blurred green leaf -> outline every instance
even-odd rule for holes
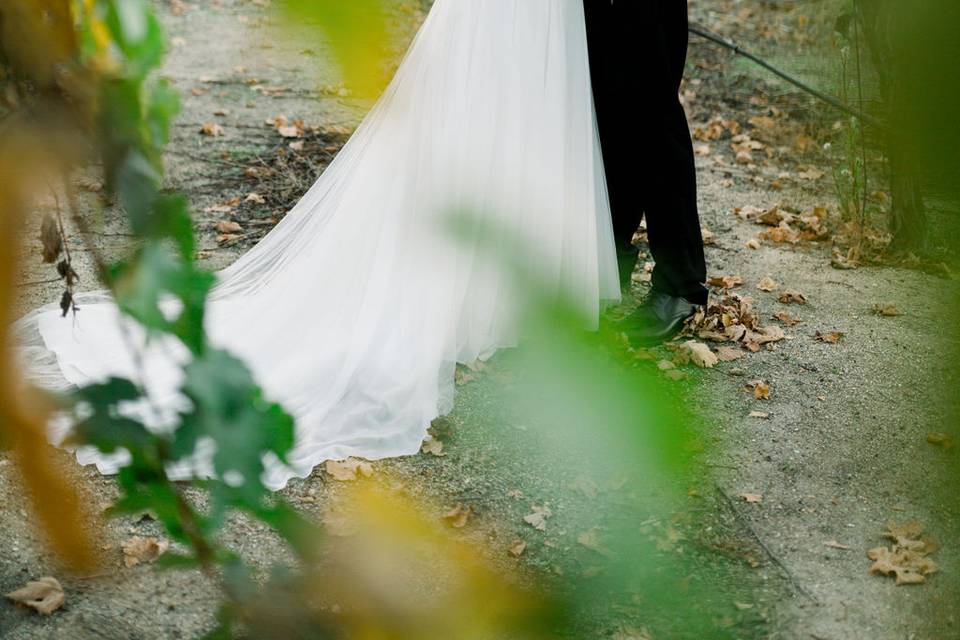
[[[233,497],[242,500],[244,504],[256,504],[265,491],[260,479],[264,469],[263,456],[269,450],[283,462],[294,441],[293,419],[277,404],[266,401],[243,361],[222,350],[208,349],[186,366],[182,391],[193,402],[194,410],[183,416],[183,421],[175,436],[173,456],[180,457],[193,451],[199,439],[210,438],[216,446],[213,462],[217,474],[233,491]]]
[[[203,322],[205,297],[216,279],[211,273],[193,270],[188,264],[176,259],[163,247],[154,242],[145,246],[132,263],[122,264],[114,268],[113,278],[115,295],[120,308],[150,331],[174,333],[195,354],[202,352],[205,345]],[[179,311],[170,318],[161,309],[161,301],[169,298],[166,294],[174,295],[181,303]]]

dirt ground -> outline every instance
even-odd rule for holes
[[[708,370],[686,368],[710,437],[688,503],[676,506],[676,516],[697,513],[696,523],[682,525],[682,541],[662,553],[683,553],[698,575],[713,576],[725,589],[684,605],[683,616],[710,616],[713,637],[797,640],[935,640],[960,637],[960,564],[957,501],[940,485],[951,451],[927,443],[927,433],[947,431],[945,401],[956,402],[941,329],[949,302],[960,293],[958,282],[916,270],[890,267],[832,268],[829,242],[746,245],[762,227],[733,215],[736,207],[786,205],[802,211],[834,202],[829,176],[800,180],[801,163],[792,153],[774,153],[755,163],[738,163],[726,139],[698,142],[698,163],[703,225],[713,233],[706,254],[710,276],[737,275],[744,281],[732,291],[752,297],[760,318],[774,326],[773,314],[786,311],[804,321],[784,330],[789,338]],[[244,170],[262,158],[273,163],[287,143],[265,120],[281,115],[330,131],[334,146],[359,121],[367,104],[339,95],[325,46],[308,30],[294,36],[282,29],[261,2],[195,2],[185,14],[160,5],[172,46],[163,73],[181,93],[183,105],[168,152],[169,184],[191,196],[203,260],[212,270],[230,264],[314,178],[288,172],[272,184],[263,211],[246,201],[238,206],[250,235],[218,243],[218,205],[258,188]],[[574,522],[592,501],[569,485],[575,473],[547,472],[551,462],[537,457],[537,438],[496,402],[511,381],[511,357],[505,353],[461,387],[454,413],[445,420],[444,457],[427,454],[377,463],[374,468],[442,511],[458,503],[470,504],[477,512],[464,534],[489,548],[493,562],[528,579],[589,568],[591,551],[578,544]],[[0,637],[15,639],[197,638],[214,626],[218,589],[197,572],[156,572],[151,566],[124,567],[117,548],[130,535],[162,535],[159,525],[150,519],[123,518],[109,523],[103,542],[116,552],[116,563],[92,578],[64,578],[68,604],[52,616],[44,617],[0,602]],[[704,128],[715,114],[744,124],[790,92],[706,44],[693,42],[685,95],[692,126]],[[6,457],[0,457],[0,588],[5,593],[41,575],[59,575],[55,559],[42,547]],[[886,523],[916,520],[943,546],[933,556],[940,569],[922,585],[897,587],[892,579],[868,575],[867,550],[882,544]],[[637,604],[610,608],[568,632],[571,637],[684,638],[674,624],[678,611],[657,611]],[[224,537],[229,545],[264,566],[284,554],[280,542],[262,526],[236,516]],[[282,495],[317,519],[343,488],[318,469],[307,480],[291,482]],[[59,298],[28,234],[20,311]],[[107,255],[119,255],[131,242],[115,212],[107,214],[96,239]],[[93,504],[106,505],[116,493],[115,481],[84,468],[84,488]],[[523,522],[532,504],[553,504],[553,526],[544,534]],[[725,3],[705,1],[693,5],[693,17],[707,22]],[[88,287],[95,279],[77,238],[75,264]],[[808,303],[788,306],[777,301],[784,288],[804,292]],[[753,379],[769,382],[770,399],[758,400],[744,386]],[[503,550],[516,538],[528,543],[521,558],[509,557]],[[871,312],[873,305],[895,305],[902,315],[884,318]],[[755,285],[767,276],[781,285],[775,292],[760,291]],[[836,345],[814,339],[815,333],[843,332]],[[218,122],[223,136],[200,135],[202,125]],[[658,348],[657,359],[671,358],[671,352]],[[404,13],[413,24],[418,11]]]

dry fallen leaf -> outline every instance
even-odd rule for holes
[[[520,557],[524,552],[527,546],[526,542],[520,539],[516,539],[511,545],[508,550],[509,554],[514,557]]]
[[[901,315],[901,314],[897,307],[893,305],[883,304],[874,304],[871,311],[876,315],[883,317],[893,317]]]
[[[743,279],[739,276],[715,276],[707,279],[707,285],[712,286],[721,287],[725,289],[730,289],[736,286],[743,284]]]
[[[457,529],[465,527],[474,511],[472,506],[468,506],[458,503],[455,507],[443,515],[442,519],[450,526]]]
[[[807,299],[805,295],[800,292],[795,290],[787,289],[782,292],[777,300],[781,303],[787,304],[794,303],[803,305],[807,303]]]
[[[773,280],[769,277],[765,277],[760,280],[756,286],[759,290],[767,292],[771,292],[778,288],[779,285]]]
[[[828,540],[823,543],[825,547],[841,550],[850,550],[851,548],[850,546],[840,543],[835,540]]]
[[[336,480],[341,481],[352,481],[362,477],[370,477],[373,473],[373,466],[368,462],[354,458],[350,458],[342,461],[337,461],[329,460],[325,462],[325,471]]]
[[[59,225],[55,217],[47,213],[44,217],[41,226],[41,238],[43,262],[48,264],[55,262],[63,250],[62,237],[59,230]]]
[[[533,513],[529,514],[523,518],[524,522],[531,525],[536,529],[542,531],[546,530],[546,520],[553,514],[548,505],[538,506],[532,505]]]
[[[748,417],[754,418],[765,419],[769,419],[770,415],[768,412],[758,411],[751,411]]]
[[[691,340],[684,342],[681,346],[682,350],[692,363],[701,368],[712,368],[719,360],[717,356],[710,349],[706,344]]]
[[[701,226],[701,234],[704,246],[709,246],[716,245],[716,235],[709,229],[705,227]]]
[[[153,562],[169,549],[169,541],[165,540],[159,540],[154,537],[149,537],[133,536],[124,542],[121,546],[125,567],[132,567],[138,564],[143,563]]]
[[[839,331],[835,331],[824,333],[817,331],[814,336],[817,341],[829,344],[837,344],[845,334]]]
[[[50,615],[65,603],[65,594],[61,585],[56,578],[46,576],[34,581],[30,581],[23,587],[12,592],[5,594],[5,597],[17,603],[31,608],[44,615]]]
[[[789,326],[795,326],[803,322],[801,319],[792,317],[789,313],[783,312],[779,312],[774,314],[773,318]]]
[[[769,384],[761,380],[755,380],[747,383],[746,388],[753,391],[755,398],[759,400],[769,399],[770,393],[770,389]]]
[[[927,538],[921,538],[923,531],[922,525],[915,521],[902,524],[889,523],[887,532],[882,535],[894,542],[890,547],[877,547],[867,551],[868,558],[874,561],[868,571],[869,575],[895,575],[895,585],[918,584],[925,582],[925,576],[938,570],[936,564],[927,557],[938,548],[936,544]]]
[[[722,346],[717,351],[717,359],[724,362],[729,362],[741,359],[744,355],[744,353],[741,349],[737,349],[726,346]]]
[[[259,194],[255,192],[251,192],[246,196],[245,201],[248,202],[252,202],[258,204],[264,204],[266,201],[264,197]]]
[[[224,130],[222,126],[217,123],[209,122],[203,124],[201,128],[200,133],[207,136],[215,137],[224,136]]]
[[[298,127],[294,126],[277,126],[277,131],[282,137],[287,138],[296,138],[300,137],[304,134]]]
[[[218,221],[215,226],[217,231],[222,234],[231,234],[242,233],[243,229],[241,225],[234,221]]]
[[[761,503],[763,498],[762,494],[756,493],[742,493],[738,496],[743,499],[745,502],[753,504]]]
[[[756,238],[752,238],[746,242],[745,246],[750,249],[755,250],[759,249],[761,246],[760,242]]]

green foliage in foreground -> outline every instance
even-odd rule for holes
[[[121,204],[133,232],[145,241],[131,257],[100,268],[122,312],[143,326],[151,340],[177,340],[191,352],[180,391],[191,403],[173,429],[156,434],[138,421],[120,414],[123,403],[150,401],[140,381],[116,378],[77,390],[68,400],[76,421],[71,443],[96,446],[101,452],[128,451],[132,461],[118,474],[122,496],[112,510],[114,514],[153,512],[165,526],[171,537],[191,550],[186,555],[165,557],[165,561],[180,566],[201,566],[210,572],[217,564],[233,568],[226,572],[225,589],[234,601],[251,587],[242,560],[218,544],[215,537],[230,510],[240,509],[274,527],[293,547],[306,553],[302,533],[308,526],[293,510],[263,486],[264,454],[271,453],[283,462],[293,443],[293,420],[278,404],[267,401],[243,361],[208,343],[203,324],[207,296],[214,283],[214,275],[198,267],[194,260],[195,241],[186,197],[162,192],[162,152],[179,99],[166,81],[151,81],[149,75],[161,62],[165,44],[159,22],[146,0],[97,0],[89,5],[79,26],[82,57],[103,71],[98,78],[97,139],[109,193]],[[190,460],[202,440],[212,441],[216,451],[212,461],[214,476],[201,484],[209,491],[210,507],[203,513],[192,506],[165,473],[170,465]],[[160,304],[179,303],[173,317]],[[229,614],[222,621],[231,624]]]

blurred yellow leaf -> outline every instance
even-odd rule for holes
[[[0,438],[10,446],[35,513],[52,546],[70,568],[79,571],[89,571],[97,562],[88,526],[92,519],[76,488],[81,482],[77,474],[54,463],[46,437],[46,427],[53,409],[49,399],[27,385],[21,378],[14,361],[12,339],[6,330],[0,330]],[[60,162],[70,156],[71,142],[65,135],[53,140],[54,134],[41,126],[34,128],[19,122],[0,141],[0,181],[4,186],[0,191],[0,229],[19,230],[25,225],[25,213],[31,210],[32,196],[45,192],[48,179],[55,181]],[[20,254],[17,233],[2,233],[0,237],[0,327],[10,327],[19,270],[16,261]],[[45,153],[45,149],[56,149],[62,157],[55,158]]]
[[[385,85],[382,68],[384,52],[387,41],[387,12],[384,0],[284,0],[284,7],[292,20],[317,25],[325,36],[342,68],[344,79],[353,92],[368,97],[378,96]]]
[[[313,597],[338,604],[340,612],[337,621],[345,636],[372,640],[394,638],[412,640],[448,638],[532,637],[521,630],[542,605],[538,598],[513,586],[510,580],[493,569],[487,550],[452,535],[450,531],[428,515],[429,509],[390,489],[383,482],[350,485],[342,500],[350,505],[348,519],[354,535],[335,539],[326,555],[329,561],[312,574],[309,582]],[[514,542],[509,551],[514,555],[522,554],[522,546]]]

